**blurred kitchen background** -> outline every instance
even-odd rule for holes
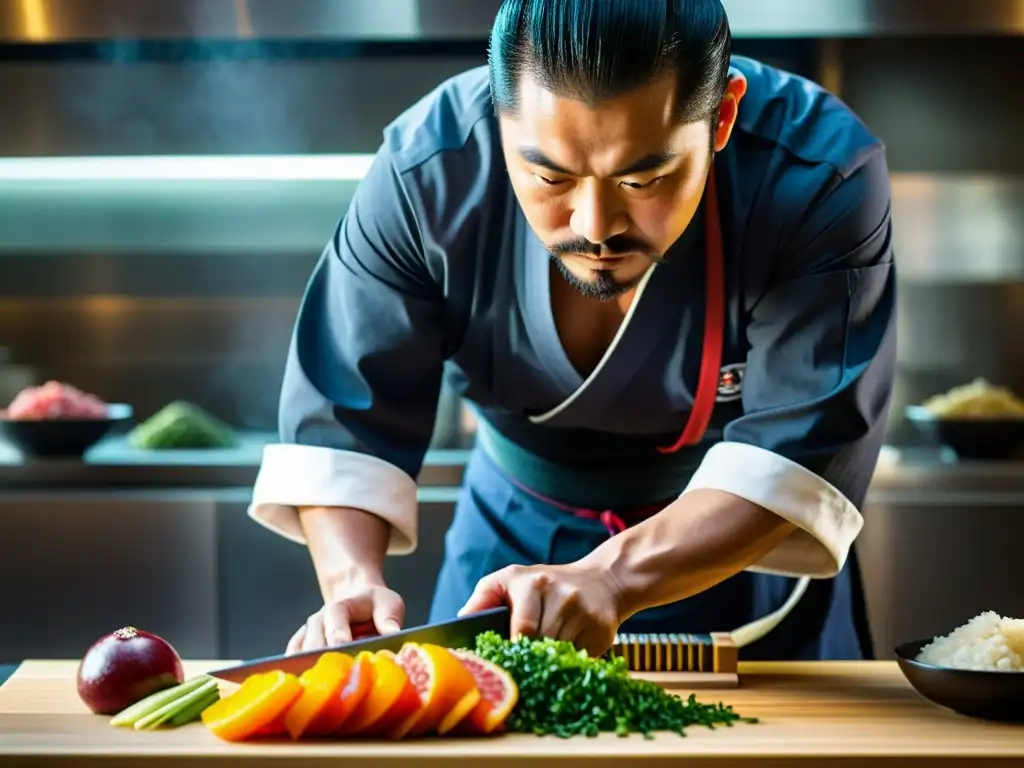
[[[140,421],[175,399],[191,401],[231,424],[244,438],[238,450],[171,453],[132,451],[116,433],[78,460],[31,459],[0,445],[0,663],[31,657],[79,656],[94,637],[128,623],[160,633],[188,656],[235,658],[276,652],[320,599],[306,551],[252,524],[244,515],[262,444],[274,439],[276,404],[286,346],[306,278],[345,209],[387,122],[446,77],[486,61],[486,39],[496,0],[0,0],[0,408],[26,385],[56,378],[134,408]],[[887,658],[894,643],[947,631],[985,608],[1024,617],[1016,557],[1024,525],[1024,461],[956,461],[927,443],[903,418],[903,406],[982,375],[1024,395],[1024,104],[1015,73],[1024,69],[1024,0],[727,0],[737,51],[815,79],[840,94],[888,145],[900,286],[899,373],[887,450],[864,512],[868,524],[858,545],[878,656]],[[389,562],[391,581],[407,598],[409,624],[424,620],[470,436],[455,398],[442,397],[435,442],[422,479],[422,543],[417,554]]]

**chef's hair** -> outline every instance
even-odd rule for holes
[[[490,35],[489,60],[492,100],[498,113],[515,113],[520,78],[525,73],[551,92],[595,104],[635,90],[673,73],[678,79],[677,113],[683,123],[715,119],[728,81],[732,36],[722,0],[503,0]]]

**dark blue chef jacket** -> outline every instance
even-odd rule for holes
[[[381,148],[310,279],[288,356],[280,409],[281,444],[267,447],[250,514],[291,539],[303,541],[295,509],[304,504],[358,507],[378,514],[393,524],[392,554],[416,547],[415,481],[431,438],[443,376],[474,406],[483,431],[448,540],[432,616],[442,619],[458,609],[479,577],[504,564],[566,561],[580,557],[607,537],[598,523],[573,517],[529,492],[585,509],[638,507],[670,499],[694,487],[716,487],[748,498],[797,523],[795,535],[762,563],[689,600],[649,613],[646,627],[661,631],[724,631],[778,608],[801,575],[812,579],[805,595],[777,629],[744,651],[744,658],[856,658],[870,654],[853,543],[862,523],[860,512],[883,439],[894,371],[896,274],[893,262],[889,182],[883,145],[840,100],[806,80],[739,56],[731,64],[749,83],[730,142],[715,159],[726,277],[724,383],[702,443],[667,455],[657,447],[674,444],[692,408],[701,358],[704,321],[704,207],[644,285],[616,343],[592,376],[579,374],[561,348],[550,306],[549,255],[524,218],[507,176],[486,68],[472,69],[443,83],[386,127]]]

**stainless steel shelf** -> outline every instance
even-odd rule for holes
[[[223,257],[286,254],[318,255],[346,210],[358,184],[358,179],[261,179],[257,180],[134,178],[73,178],[75,163],[69,160],[64,178],[60,160],[46,160],[47,180],[31,180],[31,160],[16,179],[9,173],[15,161],[0,159],[0,254],[126,254],[202,255]],[[981,175],[893,173],[891,177],[895,247],[901,281],[924,284],[990,283],[1024,279],[1024,177]],[[146,171],[144,159],[135,170]]]
[[[200,495],[230,491],[224,500],[239,501],[238,488],[244,493],[255,483],[264,446],[276,440],[272,433],[242,434],[240,446],[231,449],[213,450],[145,451],[131,448],[122,437],[108,438],[97,445],[81,459],[26,459],[6,444],[0,442],[0,493],[89,491],[93,495],[98,493],[159,492],[195,493]],[[449,499],[445,494],[438,495],[436,489],[459,487],[468,452],[459,450],[435,450],[428,453],[419,479],[423,501],[431,502]]]

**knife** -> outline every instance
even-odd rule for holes
[[[213,676],[230,682],[241,683],[251,675],[281,670],[298,676],[313,666],[322,655],[328,652],[339,652],[354,655],[362,651],[374,652],[381,650],[387,650],[397,653],[404,643],[429,643],[452,649],[459,648],[473,649],[477,635],[491,630],[507,640],[510,632],[510,611],[508,607],[502,606],[447,621],[402,630],[388,635],[368,637],[332,647],[288,655],[284,654],[251,660],[235,666],[207,673]]]

